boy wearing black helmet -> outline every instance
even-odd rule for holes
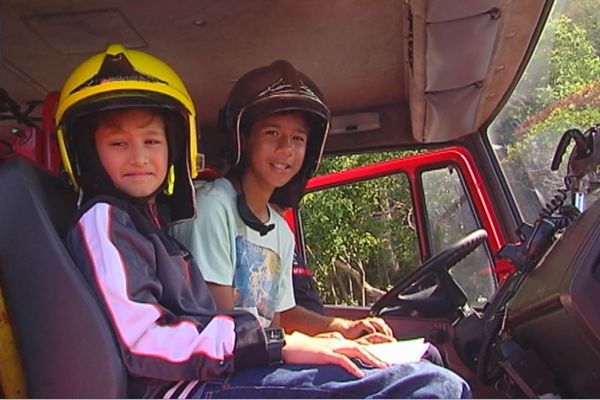
[[[169,66],[149,54],[113,45],[104,53],[91,57],[76,69],[63,87],[56,114],[57,130],[63,165],[83,203],[74,226],[67,235],[66,244],[76,264],[95,291],[113,327],[129,378],[128,395],[135,397],[272,397],[274,393],[288,397],[310,397],[340,394],[349,397],[384,392],[404,397],[416,394],[457,397],[469,393],[465,384],[449,372],[429,370],[410,375],[412,368],[372,374],[365,378],[364,392],[358,392],[347,382],[353,374],[363,378],[364,374],[346,356],[356,357],[371,366],[383,367],[374,357],[349,341],[318,339],[292,334],[286,340],[276,331],[264,329],[251,313],[237,310],[218,311],[192,257],[162,230],[169,223],[193,217],[195,208],[191,179],[195,174],[195,110],[185,86]],[[294,364],[338,364],[310,368],[279,365],[283,362]],[[415,392],[414,379],[424,379],[429,383]],[[405,385],[389,384],[401,371]],[[323,383],[324,373],[338,378],[331,382]],[[305,377],[301,386],[292,381],[301,375]]]
[[[286,61],[280,60],[245,73],[235,84],[219,117],[220,129],[228,135],[227,158],[232,167],[227,176],[204,185],[197,193],[200,211],[196,220],[175,226],[172,233],[187,246],[195,257],[220,309],[243,308],[254,312],[265,326],[278,326],[280,312],[286,312],[283,326],[311,334],[329,331],[338,331],[353,339],[364,333],[379,333],[379,341],[393,340],[392,331],[381,318],[370,318],[356,321],[324,317],[295,306],[292,285],[292,268],[294,253],[294,237],[285,221],[275,210],[297,205],[307,181],[316,169],[322,154],[329,127],[330,112],[319,89],[309,78]]]

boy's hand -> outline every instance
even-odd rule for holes
[[[367,334],[356,339],[354,339],[357,343],[364,344],[387,343],[391,342],[395,342],[397,340],[391,336],[385,335],[379,332]]]
[[[332,328],[340,333],[349,339],[355,339],[362,338],[364,335],[371,336],[371,340],[367,339],[368,342],[377,343],[389,341],[395,341],[392,329],[387,324],[383,319],[375,317],[369,317],[363,319],[355,320],[351,320],[339,318],[335,318],[332,324]]]
[[[336,337],[311,337],[298,332],[286,335],[286,344],[283,349],[283,359],[286,363],[295,364],[311,364],[322,365],[329,364],[338,365],[344,368],[350,373],[357,377],[362,378],[366,374],[349,358],[354,358],[358,359],[366,365],[378,368],[384,368],[390,366],[385,362],[380,360],[368,351],[366,347],[352,340]]]
[[[367,345],[365,344],[383,343],[394,342],[397,340],[393,337],[391,337],[378,332],[374,332],[363,336],[353,340],[360,344]],[[346,339],[340,332],[334,331],[336,332],[324,332],[316,335],[313,337],[322,338],[329,338]]]

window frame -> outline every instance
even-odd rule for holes
[[[497,252],[506,242],[500,224],[493,211],[493,204],[484,183],[483,177],[478,171],[473,157],[465,147],[453,146],[446,148],[432,151],[422,154],[372,164],[314,177],[307,183],[305,194],[317,191],[333,188],[366,180],[383,177],[398,173],[404,173],[408,180],[414,212],[415,224],[417,231],[417,237],[421,262],[431,257],[431,239],[425,212],[422,182],[420,177],[423,172],[452,164],[459,172],[469,199],[475,212],[475,217],[488,234],[488,241],[489,251],[492,256],[492,265],[497,283],[501,281],[515,268],[509,263],[497,257]],[[297,208],[286,212],[285,216],[295,236],[296,245],[306,260],[305,245],[300,212]]]

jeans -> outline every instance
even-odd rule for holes
[[[290,399],[297,398],[471,398],[471,392],[467,383],[455,373],[426,361],[421,361],[393,366],[385,369],[364,369],[366,376],[361,379],[354,377],[338,366],[331,365],[315,366],[285,365],[277,367],[252,368],[234,373],[227,379],[221,382],[208,382],[189,397],[196,398],[286,398]]]

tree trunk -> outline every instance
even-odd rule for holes
[[[356,283],[361,289],[361,291],[365,293],[365,305],[371,304],[382,295],[386,292],[373,286],[366,281],[362,279],[360,272],[355,269],[349,264],[337,258],[334,262],[334,266],[336,270],[336,275],[338,275],[337,272],[341,272],[353,279]]]

